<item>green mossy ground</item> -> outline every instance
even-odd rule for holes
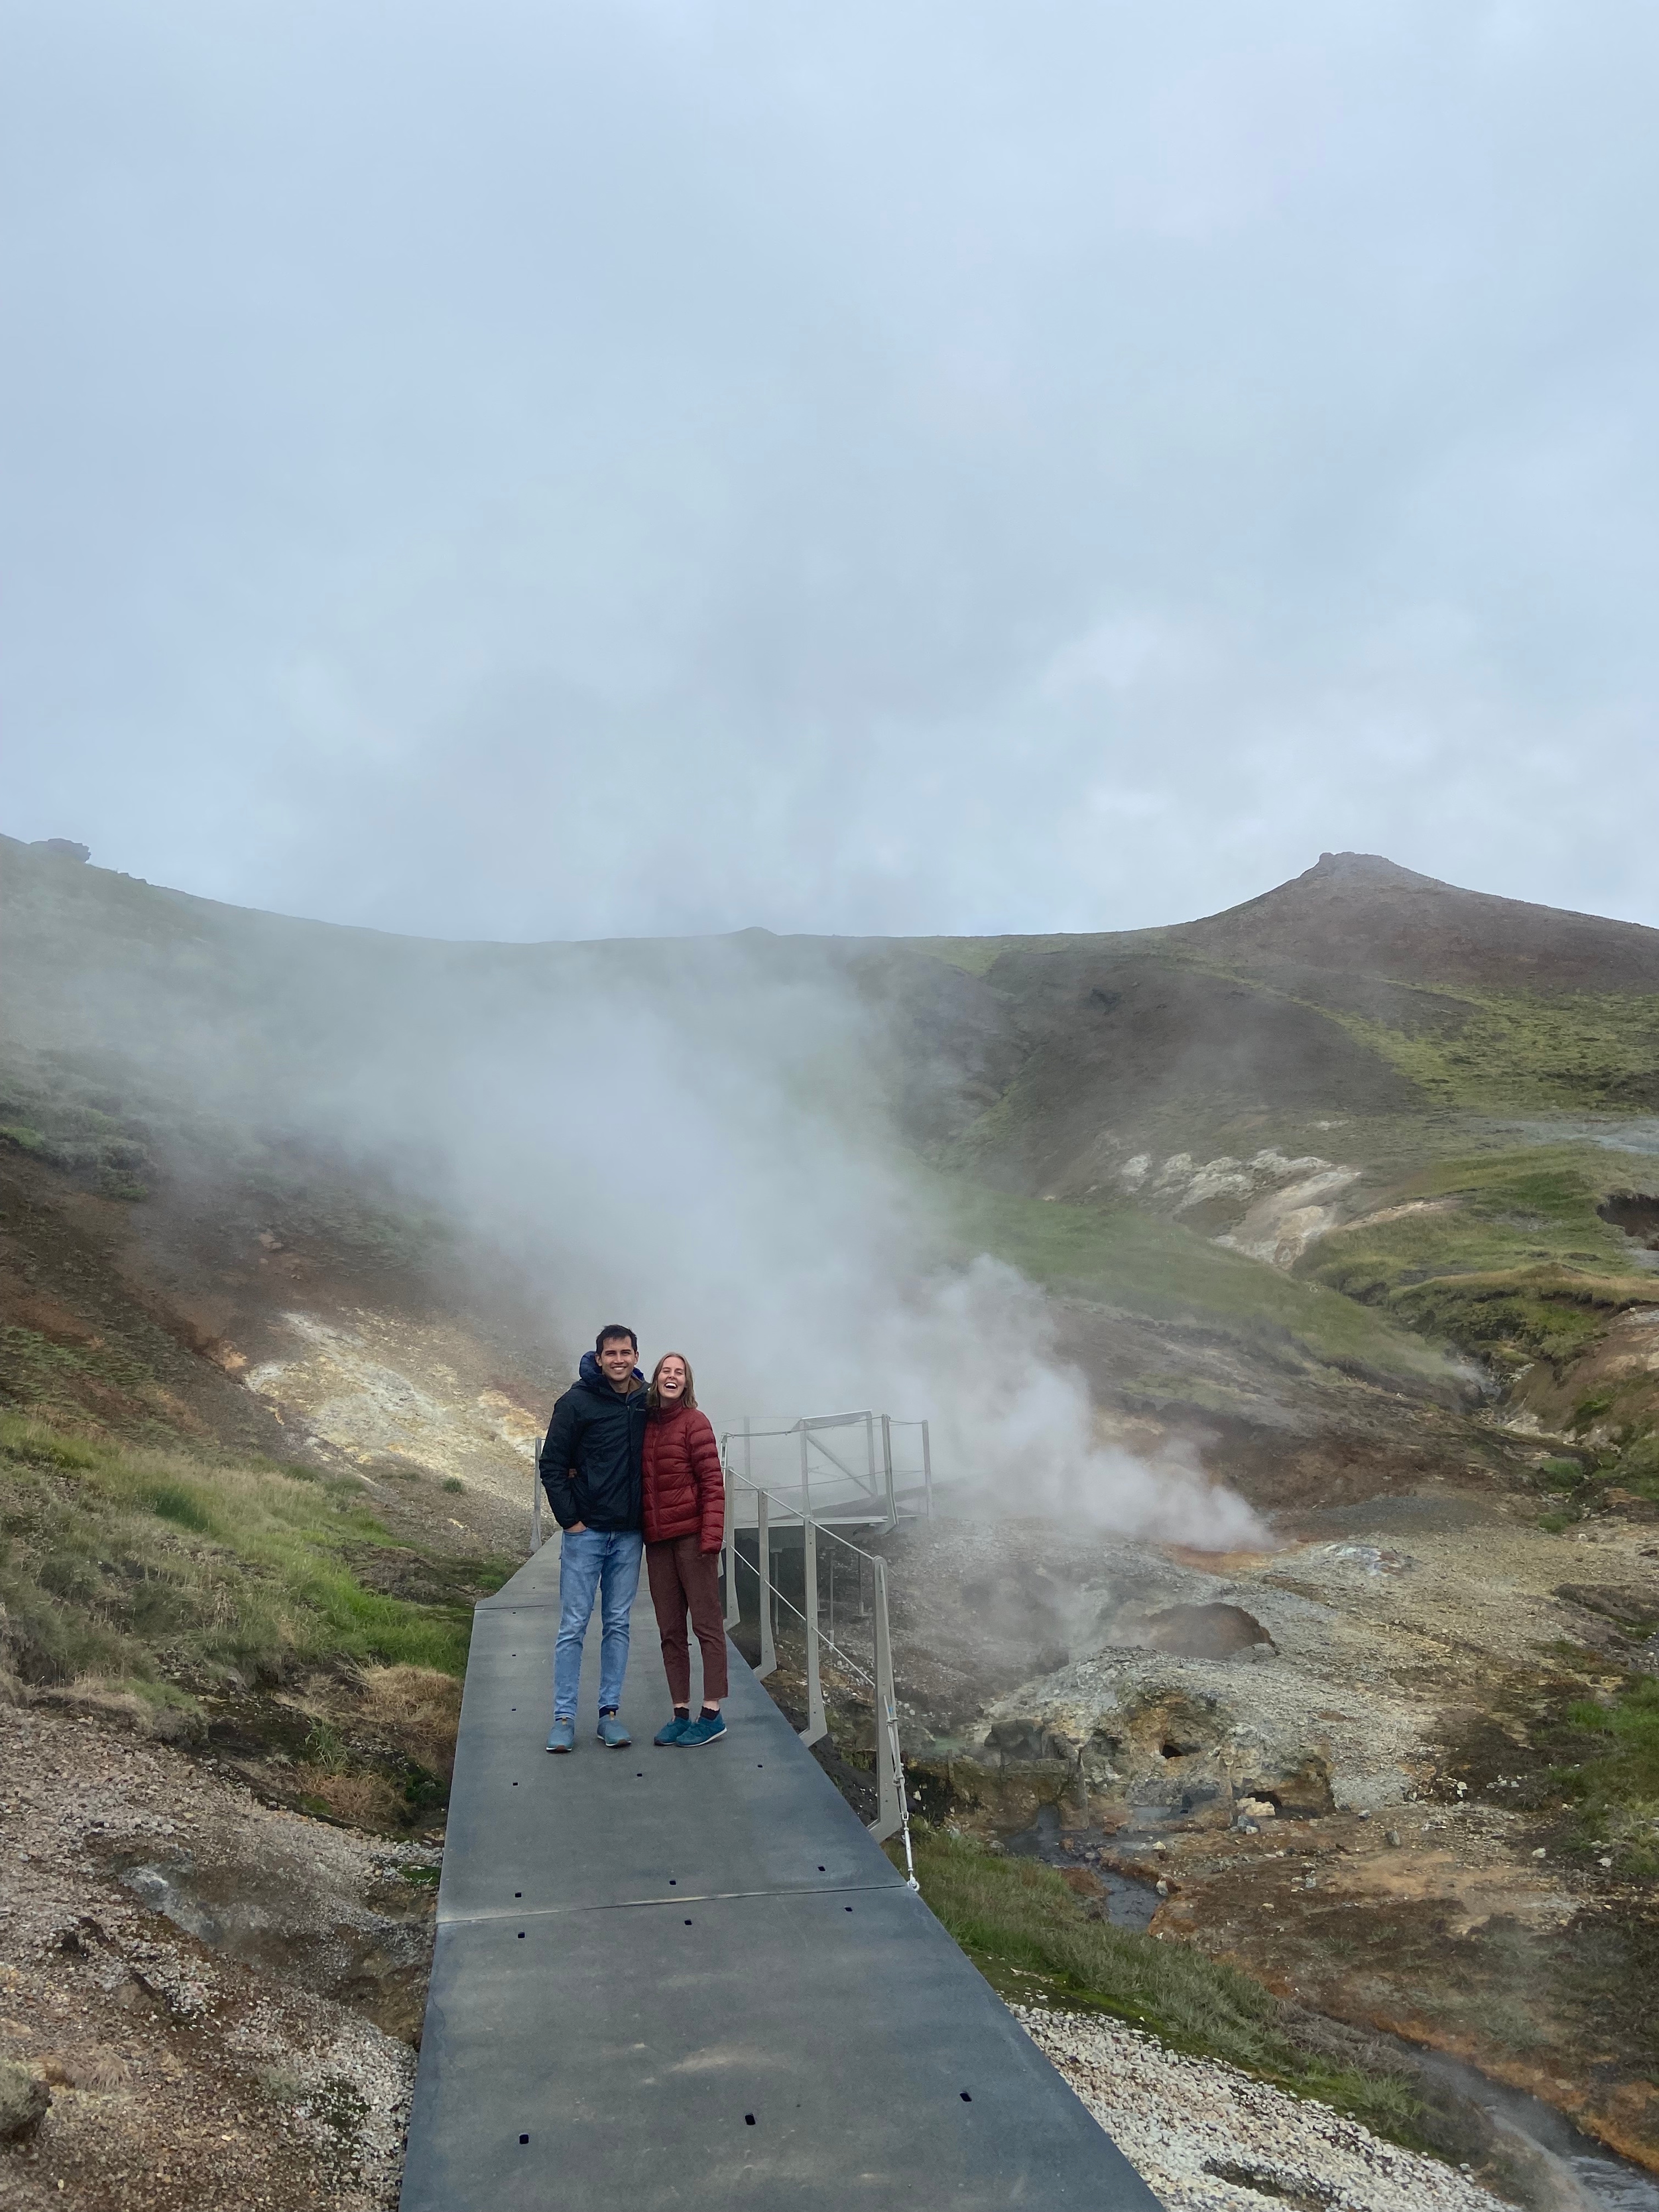
[[[1297,1281],[1129,1203],[1085,1205],[1030,1200],[950,1178],[939,1178],[951,1239],[959,1252],[988,1251],[1048,1288],[1096,1300],[1149,1320],[1194,1322],[1233,1335],[1285,1334],[1319,1359],[1388,1375],[1425,1379],[1444,1371],[1437,1356],[1387,1316],[1313,1282]]]
[[[1229,2062],[1254,2075],[1351,2113],[1381,2135],[1419,2148],[1431,2147],[1434,2127],[1409,2076],[1379,2067],[1341,2063],[1330,2051],[1309,2048],[1309,2027],[1258,1982],[1183,1942],[1164,1942],[1091,1917],[1058,1874],[1034,1860],[995,1856],[973,1842],[924,1827],[913,1832],[915,1868],[924,1899],[959,1945],[1007,2002],[1029,2005],[1040,1996],[1066,2009],[1101,2011],[1148,2029],[1174,2049]]]
[[[1541,1656],[1535,1668],[1493,1683],[1491,1711],[1468,1723],[1463,1735],[1449,1745],[1443,1771],[1446,1781],[1492,1804],[1534,1816],[1536,1844],[1553,1856],[1588,1864],[1606,1857],[1616,1879],[1646,1881],[1659,1875],[1659,1680],[1644,1673],[1623,1671],[1630,1662],[1613,1650],[1563,1644]],[[1577,1594],[1592,1611],[1603,1610],[1624,1644],[1640,1645],[1659,1627],[1659,1607],[1647,1618],[1616,1592],[1591,1589]],[[1659,2025],[1650,2021],[1659,2057]]]
[[[57,1168],[103,1196],[137,1201],[149,1196],[155,1170],[149,1127],[118,1091],[93,1077],[43,1061],[28,1073],[11,1066],[0,1071],[0,1144]]]
[[[0,1581],[9,1668],[25,1682],[40,1686],[92,1681],[163,1702],[185,1703],[220,1688],[276,1684],[307,1667],[352,1662],[464,1672],[471,1623],[466,1602],[416,1603],[368,1587],[350,1565],[352,1553],[387,1545],[386,1531],[365,1508],[356,1485],[267,1463],[242,1463],[86,1440],[33,1420],[0,1415]],[[471,1573],[481,1593],[505,1579],[506,1563],[475,1562]]]
[[[1419,987],[1413,994],[1443,1018],[1400,1028],[1346,1012],[1333,1014],[1357,1039],[1378,1052],[1439,1107],[1483,1114],[1631,1113],[1659,1110],[1659,1003],[1647,994],[1571,994],[1549,997]]]
[[[1570,1733],[1578,1758],[1553,1770],[1552,1778],[1571,1811],[1566,1844],[1581,1856],[1610,1856],[1621,1877],[1650,1879],[1659,1875],[1659,1680],[1642,1674],[1631,1677],[1612,1696],[1573,1701],[1563,1715],[1563,1734]]]
[[[1541,1358],[1559,1373],[1600,1338],[1612,1316],[1628,1305],[1654,1302],[1659,1284],[1633,1270],[1626,1238],[1598,1216],[1619,1156],[1565,1144],[1435,1160],[1377,1195],[1376,1212],[1407,1206],[1419,1210],[1335,1232],[1315,1246],[1299,1271],[1301,1278],[1377,1310],[1419,1335],[1491,1361],[1502,1373]]]

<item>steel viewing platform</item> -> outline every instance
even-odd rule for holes
[[[653,1747],[648,1737],[667,1710],[649,1606],[636,1611],[625,1716],[641,1735],[633,1749],[607,1753],[593,1739],[599,1622],[591,1626],[574,1756],[545,1755],[557,1606],[558,1547],[549,1544],[475,1614],[401,2212],[841,2212],[1025,2207],[1044,2212],[1156,2212],[1157,2200],[866,1832],[734,1650],[726,1739],[697,1753]]]

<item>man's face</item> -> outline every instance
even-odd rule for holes
[[[635,1346],[627,1338],[609,1338],[599,1349],[598,1358],[601,1370],[613,1386],[625,1385],[632,1373],[636,1356]]]

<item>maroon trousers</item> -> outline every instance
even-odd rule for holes
[[[672,1703],[689,1706],[690,1674],[687,1613],[702,1652],[704,1702],[714,1705],[728,1695],[726,1644],[719,1588],[719,1556],[702,1553],[697,1534],[646,1545],[648,1584],[660,1636],[663,1659]]]

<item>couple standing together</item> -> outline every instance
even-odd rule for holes
[[[583,1644],[597,1595],[602,1627],[598,1737],[609,1749],[625,1747],[632,1739],[619,1714],[629,1646],[629,1621],[644,1556],[673,1714],[653,1740],[656,1744],[696,1748],[726,1733],[720,1706],[727,1693],[726,1647],[718,1583],[718,1559],[724,1536],[724,1484],[718,1446],[708,1419],[696,1407],[690,1364],[678,1352],[659,1358],[648,1384],[636,1365],[637,1338],[625,1325],[610,1325],[599,1333],[593,1352],[583,1355],[576,1383],[556,1401],[538,1462],[539,1477],[561,1529],[560,1618],[554,1665],[554,1716],[547,1751],[573,1752]],[[703,1656],[703,1703],[697,1718],[691,1717],[688,1613]]]

